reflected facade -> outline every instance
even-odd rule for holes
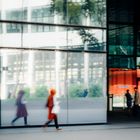
[[[56,98],[59,100],[61,109],[58,115],[60,125],[61,124],[76,124],[99,123],[106,123],[107,119],[106,117],[107,111],[106,84],[107,86],[106,77],[106,58],[107,54],[106,49],[106,0],[100,0],[83,1],[79,0],[77,1],[45,0],[38,1],[18,0],[20,1],[13,0],[9,1],[7,6],[7,0],[0,0],[0,63],[1,70],[0,77],[1,81],[0,85],[1,121],[1,127],[10,126],[10,121],[14,118],[16,109],[15,104],[15,99],[19,90],[21,89],[25,90],[28,110],[28,123],[33,126],[36,125],[43,125],[47,118],[47,112],[44,107],[48,94],[48,90],[52,87],[56,88],[57,94]],[[15,126],[23,126],[23,122],[22,119],[16,122]]]
[[[109,25],[108,33],[109,37],[108,44],[108,55],[109,53],[108,62],[108,69],[109,77],[108,75],[109,87],[109,95],[113,95],[113,107],[119,107],[124,108],[126,107],[124,94],[125,94],[128,88],[131,94],[134,99],[134,87],[138,87],[139,92],[140,91],[139,74],[139,40],[140,42],[139,33],[139,25],[140,25],[138,12],[139,14],[139,7],[137,6],[138,2],[137,0],[132,1],[130,0],[108,0],[108,10],[109,8],[108,15],[108,27]]]

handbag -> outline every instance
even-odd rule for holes
[[[60,106],[58,105],[54,105],[52,109],[52,113],[57,114],[58,114],[60,110]]]

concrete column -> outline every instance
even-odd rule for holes
[[[34,52],[33,51],[29,51],[28,65],[28,75],[27,84],[29,87],[31,91],[31,95],[34,91]]]

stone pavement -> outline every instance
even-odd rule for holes
[[[98,125],[94,125],[74,126],[66,126],[60,127],[63,129],[59,131],[58,131],[53,127],[44,128],[40,127],[36,128],[16,128],[4,129],[0,129],[0,140],[106,140],[136,140],[140,138],[140,122],[135,122],[131,123],[111,124]]]

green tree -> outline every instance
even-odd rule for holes
[[[81,5],[78,3],[74,2],[70,2],[66,0],[62,1],[64,0],[52,0],[51,6],[52,10],[52,11],[56,11],[57,14],[58,12],[58,14],[63,16],[63,18],[66,23],[68,22],[70,24],[78,24],[80,21]]]
[[[79,24],[81,20],[80,16],[81,8],[80,4],[79,3],[69,2],[68,3],[68,23],[71,24]]]
[[[52,0],[52,9],[61,15],[63,15],[63,18],[70,24],[82,24],[81,21],[82,16],[86,17],[85,18],[86,21],[88,16],[91,19],[93,17],[100,22],[101,25],[103,21],[102,15],[104,14],[101,12],[105,12],[105,6],[99,5],[103,3],[102,1],[92,0],[85,0],[85,1],[80,3],[78,2],[70,2],[66,0],[65,1],[61,0]],[[79,30],[79,35],[81,36],[83,43],[91,47],[92,49],[96,47],[96,49],[102,49],[102,44],[99,43],[97,38],[93,34],[88,31],[87,31],[83,28]]]
[[[89,95],[87,96],[92,97],[101,97],[102,95],[102,86],[98,84],[94,84],[96,85],[91,85],[89,89]]]
[[[90,17],[90,19],[94,19],[94,21],[96,21],[102,26],[103,26],[107,23],[105,22],[106,16],[106,1],[104,0],[86,0],[79,2],[74,2],[66,0],[52,0],[51,5],[52,11],[56,11],[58,14],[63,15],[63,19],[69,23],[70,24],[77,24],[81,22],[81,18],[86,17],[84,18]]]
[[[83,97],[83,89],[84,91],[83,86],[82,84],[71,84],[69,88],[69,97],[74,98],[79,97]]]
[[[34,96],[37,97],[41,97],[39,98],[44,97],[46,98],[47,95],[48,97],[48,90],[46,86],[39,85],[39,87],[38,85],[35,89],[35,93]]]
[[[86,16],[90,16],[90,18],[92,14],[96,12],[96,9],[95,0],[85,0],[82,4],[82,10],[84,15]]]
[[[23,90],[25,91],[25,98],[30,98],[30,88],[29,87],[25,87]]]
[[[52,0],[51,4],[51,8],[53,12],[55,11],[60,14],[64,13],[63,12],[63,2],[64,4],[63,0]]]
[[[94,36],[94,35],[90,33],[91,32],[84,30],[86,29],[80,29],[79,34],[80,34],[84,44],[87,43],[85,44],[92,46],[90,45],[94,46],[95,45],[99,47],[100,45],[97,38],[95,37]]]

